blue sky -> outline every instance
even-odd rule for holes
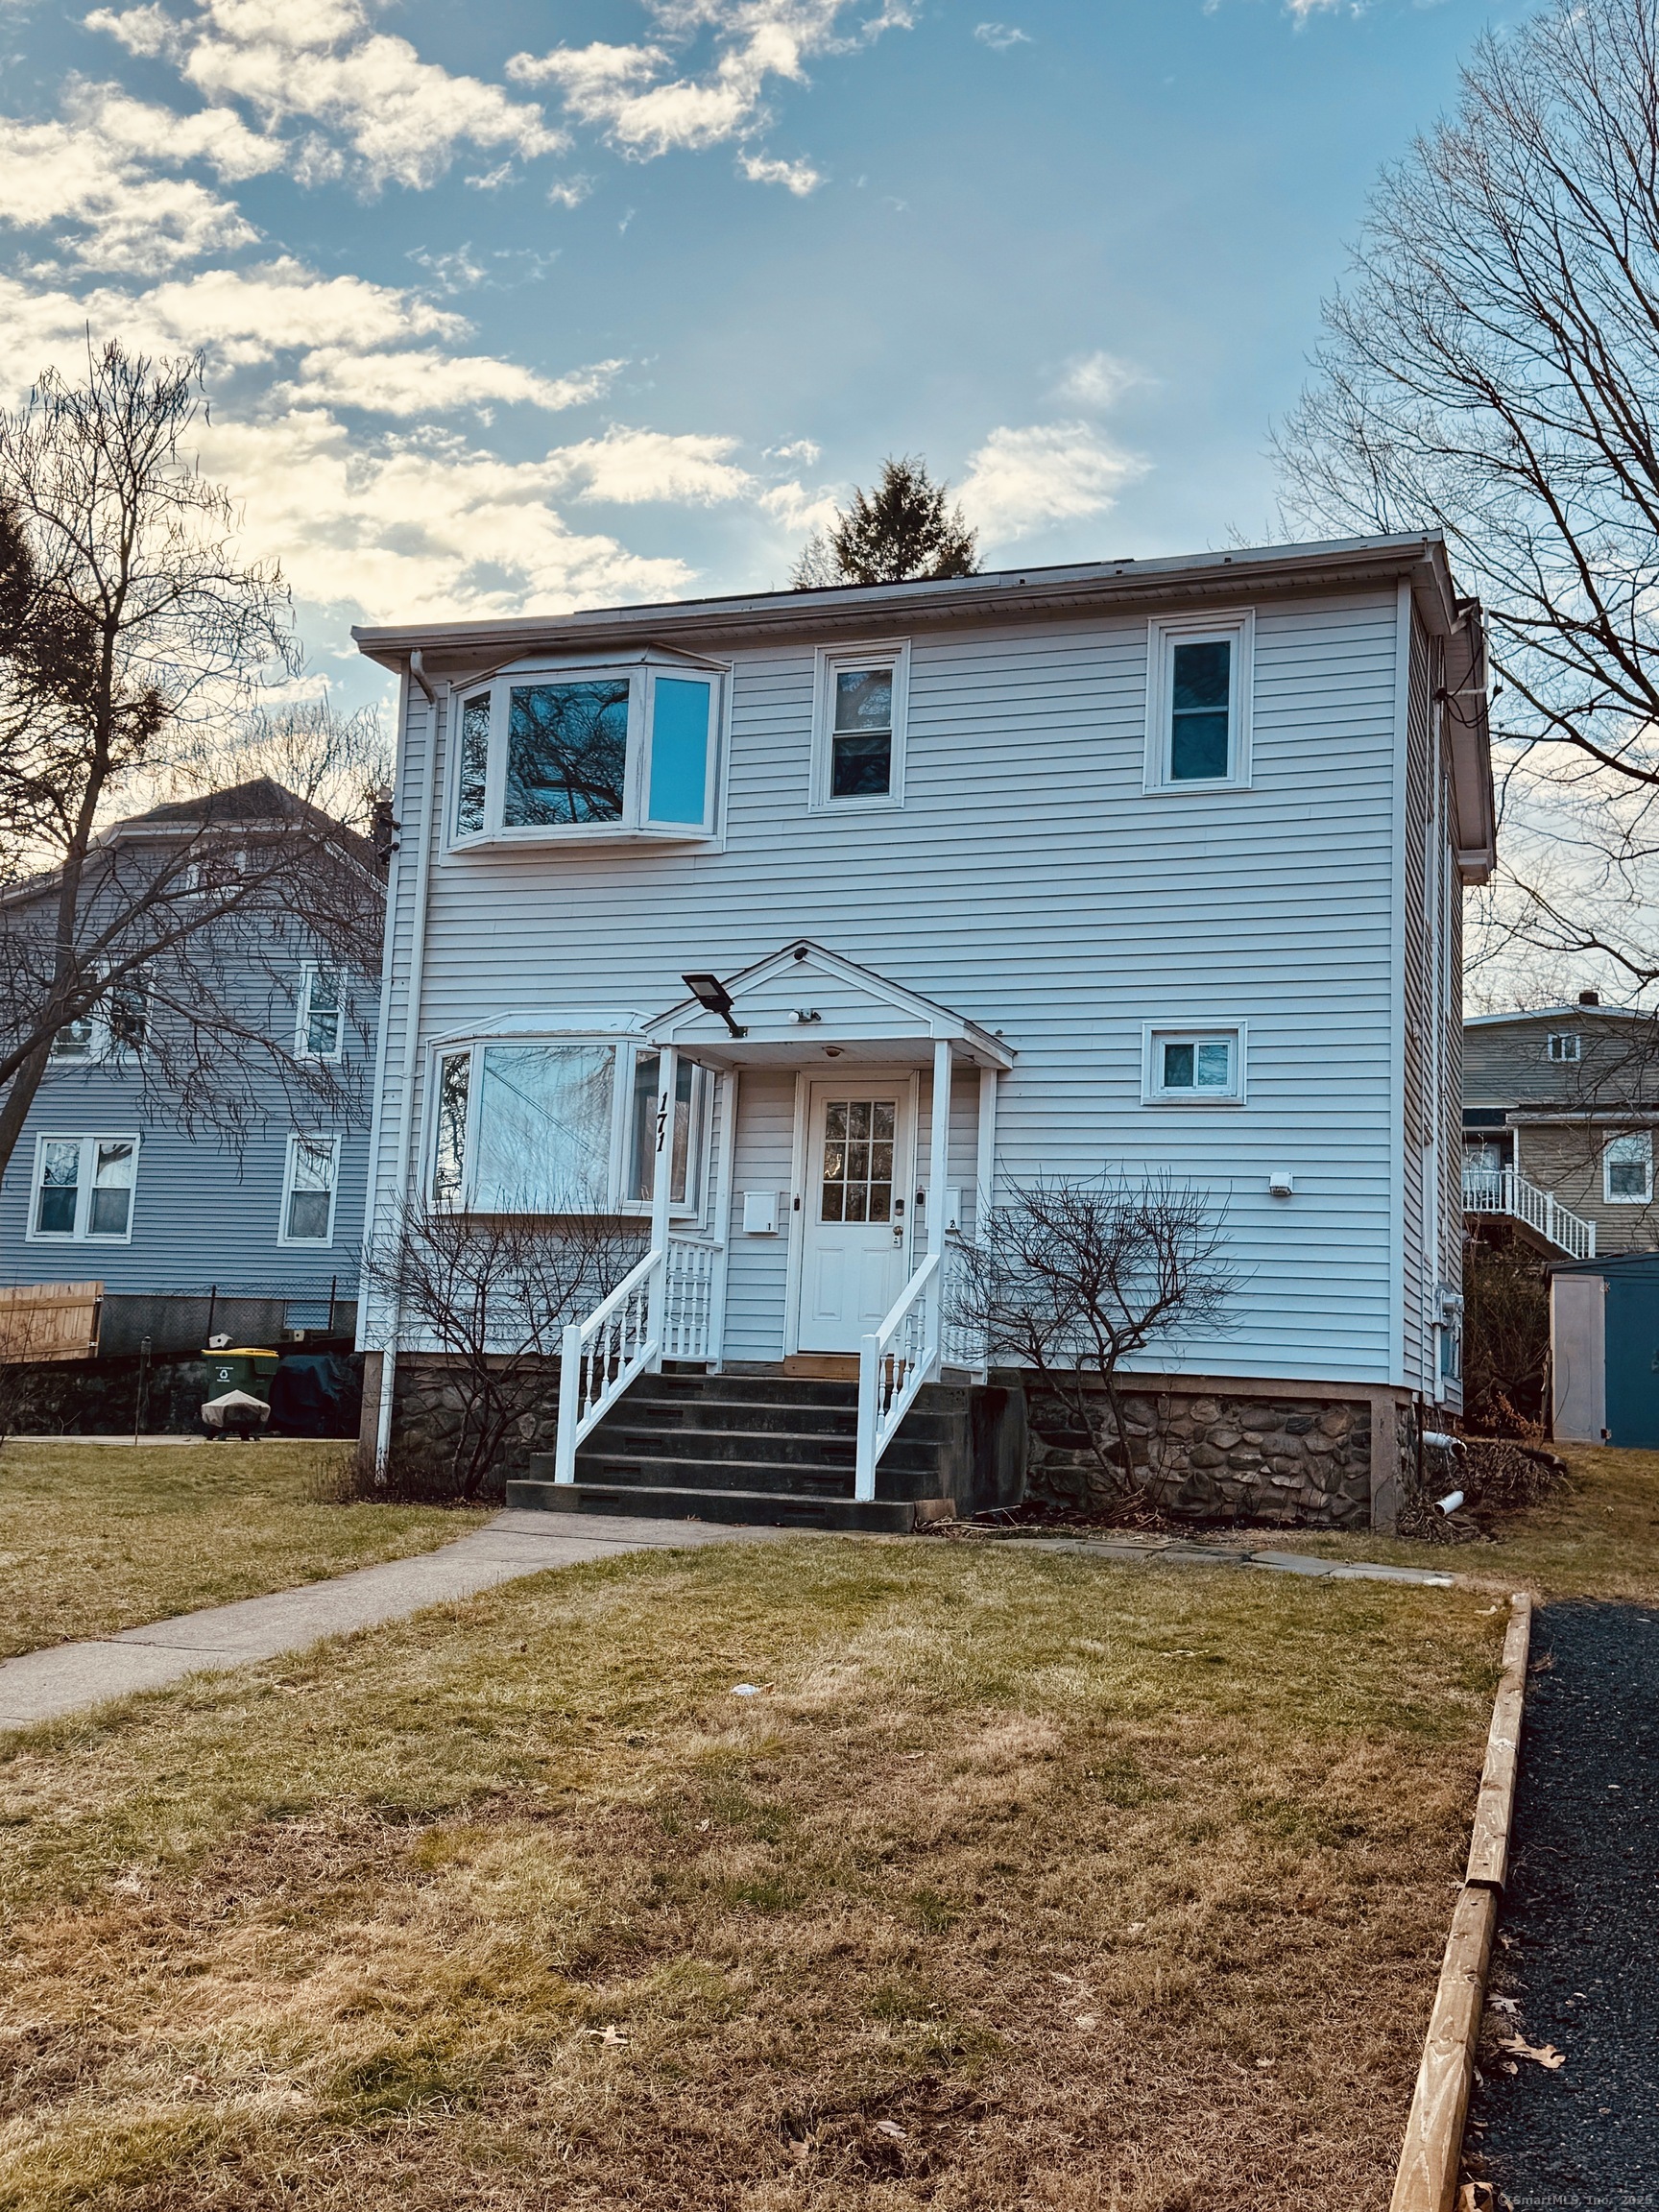
[[[280,558],[295,586],[314,670],[349,701],[375,685],[349,654],[350,622],[524,611],[781,584],[806,531],[888,451],[919,451],[959,489],[990,565],[1191,550],[1274,526],[1267,426],[1293,397],[1375,172],[1455,97],[1455,63],[1484,24],[1514,21],[1525,1],[1091,0],[475,0],[465,9],[429,0],[119,0],[93,10],[0,0],[0,383],[12,402],[46,360],[74,361],[84,326],[156,349],[206,349],[215,403],[202,459],[244,502],[248,548]]]

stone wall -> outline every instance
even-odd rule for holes
[[[1367,1399],[1259,1397],[1217,1388],[1215,1393],[1127,1390],[1121,1394],[1135,1474],[1151,1500],[1172,1516],[1212,1521],[1361,1528],[1372,1526],[1372,1410]],[[1080,1504],[1102,1503],[1104,1489],[1094,1455],[1060,1404],[1035,1389],[1030,1402],[1030,1494]],[[1101,1392],[1102,1420],[1110,1427]]]
[[[389,1467],[392,1487],[401,1495],[446,1498],[454,1493],[455,1447],[465,1415],[465,1399],[450,1377],[451,1363],[441,1355],[402,1353],[396,1363]],[[515,1378],[514,1409],[505,1444],[487,1472],[479,1496],[499,1503],[507,1480],[529,1473],[530,1455],[553,1451],[557,1438],[559,1361],[552,1358]],[[378,1360],[365,1396],[362,1435],[372,1452],[378,1410]]]

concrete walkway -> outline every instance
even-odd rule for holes
[[[274,1594],[176,1617],[103,1639],[60,1645],[0,1663],[0,1730],[31,1726],[196,1674],[222,1671],[404,1617],[516,1578],[642,1549],[664,1549],[777,1539],[790,1530],[621,1517],[573,1519],[538,1512],[503,1511],[481,1529],[435,1551]]]

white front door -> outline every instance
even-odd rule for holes
[[[863,1335],[878,1328],[904,1285],[909,1269],[909,1224],[913,1192],[911,1092],[905,1081],[817,1081],[810,1086],[798,1342],[803,1352],[857,1353]]]

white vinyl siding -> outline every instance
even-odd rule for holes
[[[1193,809],[1177,791],[1144,805],[1149,669],[1145,613],[992,623],[910,636],[902,810],[863,814],[808,808],[820,641],[717,642],[733,662],[723,846],[695,853],[566,846],[551,869],[544,854],[497,849],[488,863],[440,850],[431,866],[419,1059],[489,1009],[529,1020],[555,1008],[649,1019],[683,998],[685,970],[731,974],[803,935],[999,1031],[1018,1058],[998,1088],[998,1150],[1002,1184],[1041,1174],[1166,1173],[1204,1188],[1223,1214],[1230,1257],[1250,1282],[1224,1338],[1181,1347],[1188,1370],[1333,1381],[1396,1381],[1399,1132],[1390,1086],[1400,978],[1392,938],[1402,867],[1395,837],[1397,598],[1388,589],[1265,603],[1252,622],[1250,790]],[[744,1069],[733,1185],[727,1358],[772,1360],[781,1350],[786,1238],[741,1235],[744,1190],[790,1190],[794,1075]],[[1226,1116],[1147,1112],[1142,1104],[1144,1029],[1174,1012],[1218,1008],[1249,1030],[1249,1100]],[[378,1175],[395,1186],[421,791],[432,717],[411,691],[398,804],[409,865],[399,865]],[[1289,1203],[1268,1197],[1268,1175],[1283,1167],[1296,1178]],[[412,1171],[428,1157],[418,1082]]]

